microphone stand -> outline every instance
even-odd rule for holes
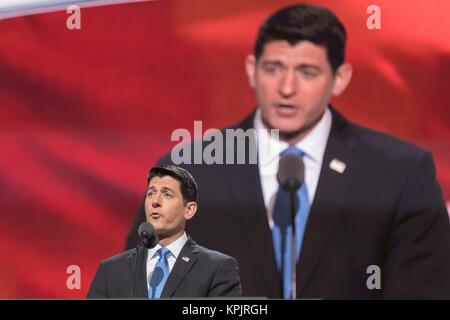
[[[130,297],[133,298],[134,294],[136,278],[137,268],[137,263],[139,256],[139,248],[146,249],[153,248],[158,242],[156,233],[153,225],[147,222],[142,222],[138,229],[138,233],[141,240],[139,244],[137,245],[134,253],[135,257],[133,269],[131,288]]]
[[[291,210],[291,223],[292,227],[291,246],[291,299],[297,299],[297,292],[296,283],[297,285],[296,276],[296,225],[295,221],[296,211],[296,196],[297,190],[290,190]],[[297,204],[300,205],[300,203]]]
[[[135,256],[133,270],[132,278],[131,289],[130,298],[133,298],[134,294],[135,286],[135,282],[137,270],[137,266],[138,254],[139,249],[143,247],[142,242],[136,246],[134,254]]]
[[[280,157],[278,173],[277,174],[277,179],[280,185],[285,191],[289,192],[291,208],[291,224],[292,228],[291,245],[291,299],[297,299],[297,277],[296,268],[297,264],[296,249],[296,219],[297,205],[300,206],[300,199],[297,199],[297,191],[304,182],[304,175],[305,167],[301,156],[291,153]]]

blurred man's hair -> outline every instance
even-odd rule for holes
[[[169,176],[175,179],[180,183],[180,187],[183,198],[184,205],[186,205],[188,202],[197,201],[198,188],[195,180],[191,174],[186,170],[180,167],[172,165],[168,165],[166,166],[157,166],[150,169],[149,174],[147,180],[147,185],[155,177],[162,177]]]
[[[285,40],[294,45],[301,41],[306,40],[325,48],[327,52],[327,57],[334,73],[343,62],[345,58],[346,32],[343,25],[333,12],[325,8],[306,4],[301,4],[284,8],[276,12],[267,18],[261,26],[256,41],[254,49],[254,54],[257,60],[262,55],[265,44],[277,40]]]

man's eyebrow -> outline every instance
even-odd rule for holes
[[[301,64],[296,66],[296,69],[314,69],[318,71],[319,71],[323,70],[318,66],[313,64],[303,63]],[[262,62],[262,66],[273,65],[280,66],[284,66],[284,65],[281,61],[277,60],[267,60]]]
[[[281,61],[275,60],[265,60],[267,61],[263,61],[262,64],[263,66],[270,65],[276,65],[283,66],[283,63]]]
[[[160,190],[164,191],[162,192],[169,191],[173,193],[174,193],[174,190],[171,188],[164,186],[166,187],[164,187]]]
[[[163,192],[165,192],[169,191],[173,193],[175,191],[172,188],[164,186],[164,187],[161,188],[162,193]],[[155,191],[156,189],[156,187],[155,186],[151,186],[149,187],[148,187],[147,191]]]
[[[300,69],[314,69],[318,71],[319,71],[323,70],[318,66],[317,65],[304,63],[305,64],[301,64],[295,68]]]

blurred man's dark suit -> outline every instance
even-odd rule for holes
[[[299,262],[297,266],[297,280],[298,296],[302,298],[354,298],[358,299],[389,298],[450,298],[450,225],[447,211],[435,175],[435,167],[430,153],[405,141],[352,124],[332,108],[332,125],[324,156],[319,181],[307,224]],[[207,246],[235,257],[239,264],[244,296],[263,296],[273,298],[281,298],[281,281],[276,266],[270,229],[262,192],[258,165],[181,165],[193,174],[199,186],[199,215],[188,223],[187,231],[196,239]],[[381,289],[368,290],[367,280],[373,273],[367,271],[372,264],[381,267]],[[127,241],[129,249],[135,245],[138,225],[144,220],[144,212],[141,206]],[[341,174],[330,168],[329,163],[335,158],[346,164],[346,170]],[[254,112],[234,128],[248,129],[253,127]],[[159,164],[171,164],[171,158],[169,153],[160,159]]]

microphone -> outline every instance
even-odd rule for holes
[[[305,169],[302,157],[295,154],[288,153],[280,157],[279,164],[279,168],[276,176],[279,184],[283,190],[290,194],[291,220],[292,229],[291,246],[291,298],[295,300],[297,295],[296,282],[296,237],[295,218],[297,209],[299,205],[299,200],[296,194],[297,191],[304,182],[304,173]]]
[[[134,252],[135,256],[133,271],[132,277],[132,281],[130,297],[133,298],[134,294],[135,282],[137,270],[138,251],[141,246],[148,249],[155,247],[158,242],[154,226],[147,222],[142,222],[138,229],[138,234],[141,240]]]
[[[300,188],[304,181],[304,170],[305,170],[303,161],[301,157],[297,155],[293,154],[286,154],[281,156],[279,162],[279,167],[277,175],[277,179],[281,187],[286,191],[295,191]]]
[[[150,249],[154,247],[158,243],[155,230],[153,225],[147,222],[142,222],[138,229],[139,238],[140,236],[141,240],[141,243],[145,248]]]

